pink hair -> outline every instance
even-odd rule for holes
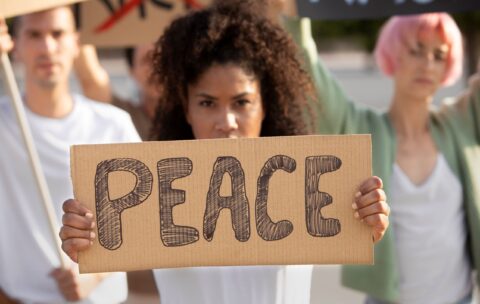
[[[375,58],[378,65],[384,74],[390,76],[394,74],[397,64],[399,51],[406,46],[407,42],[417,40],[421,32],[438,32],[441,36],[443,40],[449,47],[449,52],[447,58],[447,68],[442,83],[445,86],[452,84],[458,79],[462,72],[463,54],[462,35],[455,21],[446,13],[430,13],[425,14],[391,17],[383,27],[378,38],[374,53]]]

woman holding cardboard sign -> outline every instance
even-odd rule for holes
[[[174,22],[158,42],[154,56],[155,79],[164,90],[153,132],[157,140],[254,137],[265,136],[297,135],[309,133],[302,118],[304,105],[311,92],[309,80],[296,58],[296,50],[293,43],[282,29],[245,7],[245,2],[234,5],[222,5],[206,10],[193,13]],[[254,267],[208,267],[156,270],[155,275],[163,303],[309,303],[312,266],[258,266]],[[388,208],[380,179],[372,176],[362,184],[356,197],[352,197],[353,207],[352,214],[371,227],[374,240],[380,241],[388,225]],[[64,251],[75,261],[78,251],[88,249],[94,236],[92,229],[94,224],[92,213],[75,200],[64,202],[64,225],[60,233]]]
[[[454,82],[461,75],[462,55],[461,33],[452,18],[443,12],[413,16],[395,17],[387,22],[380,35],[376,49],[376,60],[383,72],[394,79],[394,92],[390,109],[386,114],[362,108],[352,103],[319,60],[308,20],[286,22],[290,31],[303,49],[307,66],[315,84],[319,103],[315,105],[318,109],[317,132],[338,134],[359,133],[372,133],[374,172],[383,178],[390,198],[393,212],[393,228],[386,235],[384,241],[375,248],[377,263],[373,266],[348,266],[344,268],[343,285],[365,292],[370,296],[366,303],[467,303],[471,301],[472,285],[472,269],[480,267],[480,196],[473,181],[480,180],[478,170],[473,170],[479,166],[480,96],[478,88],[462,97],[461,101],[447,105],[437,111],[430,109],[433,96],[440,87]]]

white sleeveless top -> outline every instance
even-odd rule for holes
[[[394,237],[396,242],[397,264],[400,276],[400,303],[410,304],[419,303],[453,303],[463,298],[472,290],[471,267],[466,248],[467,232],[463,206],[462,187],[459,180],[450,169],[443,155],[439,153],[435,168],[427,180],[422,184],[418,186],[412,183],[398,165],[394,164],[389,201],[392,210],[391,219],[394,230]]]

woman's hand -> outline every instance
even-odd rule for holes
[[[365,180],[359,188],[359,192],[356,193],[354,202],[352,206],[355,211],[354,217],[365,223],[372,228],[373,239],[375,243],[381,240],[389,224],[389,220],[390,208],[386,202],[386,195],[382,188],[383,186],[382,180],[378,177],[374,176]]]
[[[93,219],[93,213],[84,206],[78,201],[70,198],[63,203],[63,209],[64,213],[62,220],[63,225],[60,230],[59,235],[62,241],[62,249],[73,261],[78,262],[78,252],[88,249],[92,244],[95,237],[95,233],[93,230],[95,223]]]

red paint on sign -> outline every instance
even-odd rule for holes
[[[136,7],[141,4],[143,0],[131,0],[125,4],[118,10],[108,19],[103,23],[95,29],[95,33],[100,33],[105,31],[109,29],[132,10]]]
[[[106,31],[112,27],[120,20],[136,7],[140,5],[144,0],[131,0],[125,4],[121,7],[111,16],[104,22],[93,31],[98,34],[99,33]],[[183,0],[188,7],[195,9],[200,9],[204,6],[196,1],[198,0]]]

